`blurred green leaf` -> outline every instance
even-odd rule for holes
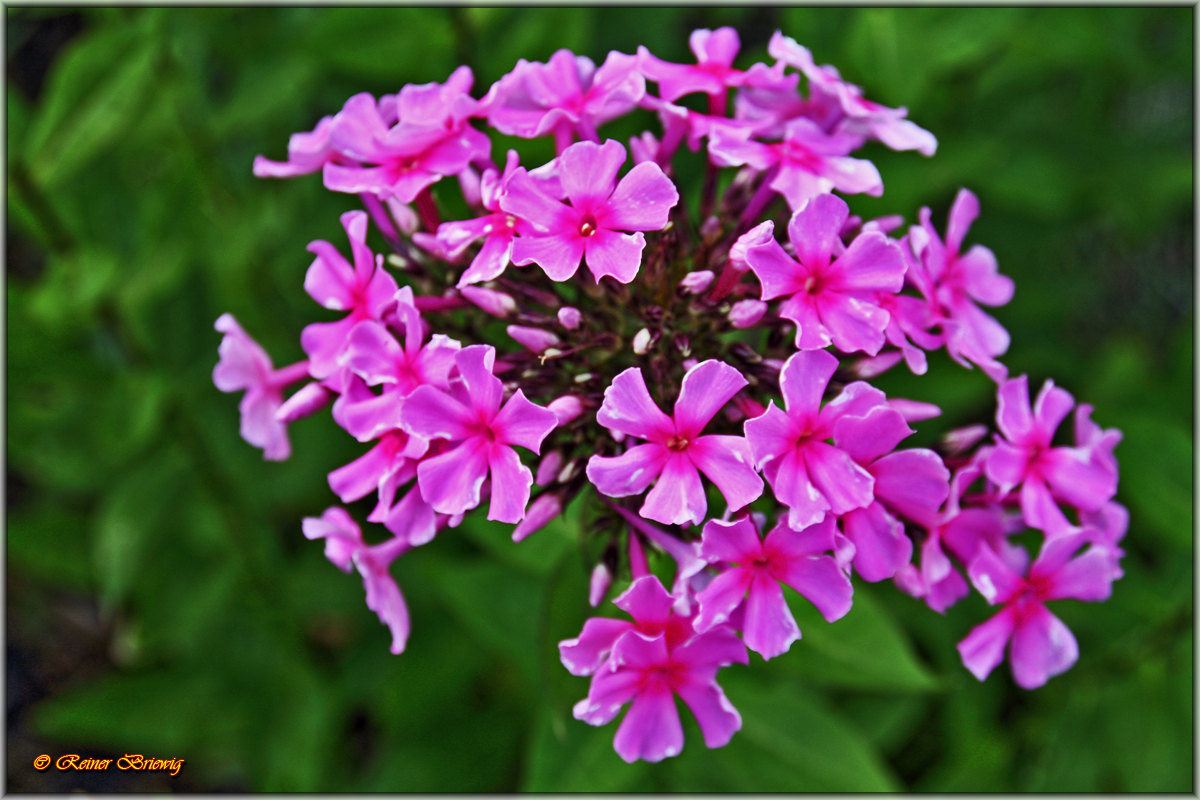
[[[1178,548],[1190,552],[1193,542],[1192,472],[1193,447],[1190,435],[1182,426],[1157,418],[1137,416],[1121,421],[1124,437],[1116,453],[1122,464],[1120,496],[1127,497],[1131,508],[1138,518],[1148,521],[1155,532]]]
[[[643,792],[652,790],[653,784],[648,782],[647,774],[651,765],[642,761],[628,766],[615,752],[611,741],[616,727],[611,724],[602,728],[596,728],[573,719],[556,725],[552,712],[543,706],[532,734],[526,769],[521,789],[526,792]]]
[[[821,684],[876,690],[905,691],[931,691],[941,688],[940,682],[916,657],[903,632],[882,608],[875,596],[858,583],[855,591],[853,608],[845,617],[833,623],[826,622],[812,605],[788,588],[784,593],[802,632],[802,639],[794,644],[789,652],[778,658],[778,669]]]

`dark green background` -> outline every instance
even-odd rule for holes
[[[8,788],[316,790],[651,790],[1192,791],[1192,68],[1192,8],[1094,9],[181,9],[49,10],[8,8]],[[559,522],[518,546],[479,516],[401,560],[394,570],[413,611],[408,653],[395,658],[356,577],[339,574],[301,534],[299,520],[334,503],[324,475],[364,450],[322,414],[293,425],[294,458],[274,465],[237,437],[237,398],[214,390],[215,317],[230,310],[281,364],[303,357],[297,339],[303,324],[327,317],[301,289],[310,239],[345,243],[337,218],[356,198],[324,191],[318,177],[258,182],[249,169],[256,153],[282,159],[288,136],[337,111],[349,95],[444,79],[459,62],[473,66],[478,95],[522,57],[543,60],[561,46],[594,57],[644,44],[666,60],[687,61],[691,29],[735,24],[745,44],[739,66],[764,58],[770,32],[779,27],[886,105],[902,105],[941,142],[934,159],[867,146],[887,185],[882,199],[850,198],[854,211],[871,216],[932,207],[939,228],[959,186],[974,189],[984,210],[967,242],[988,244],[1017,288],[1013,302],[995,313],[1014,338],[1006,363],[1036,386],[1048,376],[1096,408],[1095,419],[1123,430],[1119,500],[1132,510],[1123,578],[1105,605],[1063,601],[1052,606],[1079,638],[1080,663],[1036,692],[1016,690],[1004,665],[981,685],[961,665],[953,644],[990,612],[975,594],[941,617],[888,585],[857,584],[854,611],[833,626],[794,603],[805,637],[782,658],[724,670],[721,681],[745,722],[729,747],[708,752],[687,714],[685,752],[658,765],[623,765],[610,748],[615,724],[596,731],[569,717],[587,684],[559,666],[553,642],[579,631],[587,574],[573,526]],[[946,410],[913,438],[925,444],[948,427],[991,417],[993,385],[937,353],[921,379],[897,369],[877,381],[889,394],[936,402]],[[38,753],[141,754],[188,759],[181,777],[36,773],[29,764]],[[548,143],[521,144],[530,158],[546,156]],[[633,119],[601,131],[625,139]],[[46,43],[79,30],[58,52]],[[36,64],[55,54],[43,84]]]

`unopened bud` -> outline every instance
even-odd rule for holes
[[[686,372],[691,370],[699,364],[698,360],[693,358],[687,358],[683,360],[682,365]]]
[[[863,232],[874,230],[886,234],[902,226],[904,222],[904,216],[898,215],[890,215],[870,220],[863,225]]]
[[[941,415],[942,411],[938,406],[928,403],[900,398],[893,398],[888,400],[889,406],[900,413],[906,422],[916,422],[934,418]]]
[[[949,454],[956,454],[967,450],[988,434],[987,425],[977,424],[947,431],[942,437],[942,441]]]
[[[781,371],[785,365],[784,361],[780,359],[765,358],[761,360],[761,364],[777,372]]]
[[[506,329],[509,336],[526,348],[536,353],[540,353],[561,342],[555,334],[538,328],[514,325],[509,325]]]
[[[727,316],[733,327],[741,329],[751,327],[761,319],[767,310],[768,306],[765,302],[755,299],[746,299],[734,303]]]
[[[706,243],[710,243],[714,242],[721,229],[721,223],[719,218],[715,215],[710,215],[704,222],[699,229],[699,233],[701,237]]]
[[[462,296],[486,312],[500,318],[504,318],[515,312],[517,308],[516,300],[506,293],[475,286],[465,286],[459,289]]]
[[[634,335],[632,346],[633,352],[638,355],[644,355],[647,351],[650,345],[652,337],[651,333],[648,328],[643,328]]]
[[[888,371],[902,360],[902,354],[898,351],[888,351],[873,357],[864,357],[853,363],[850,367],[850,372],[855,376],[862,379],[869,379]]]
[[[691,355],[690,340],[686,335],[680,335],[675,338],[674,343],[676,348],[681,355],[685,358]]]
[[[559,451],[551,451],[544,456],[539,463],[535,478],[535,483],[540,487],[545,487],[551,484],[562,467],[563,461],[563,457]]]
[[[275,415],[277,421],[286,424],[310,415],[328,404],[332,396],[330,392],[321,384],[317,382],[312,382],[302,387],[280,406]]]
[[[748,248],[761,244],[766,244],[774,238],[774,229],[773,222],[767,221],[760,224],[738,238],[730,249],[728,257],[729,264],[735,269],[741,272],[749,271],[750,266],[746,258]]]
[[[604,599],[612,583],[612,574],[603,562],[597,564],[592,573],[590,581],[589,592],[589,605],[594,608],[599,606]]]
[[[679,284],[680,288],[687,293],[698,294],[704,291],[712,282],[715,276],[713,272],[709,270],[700,270],[687,274]]]
[[[579,416],[582,412],[582,404],[579,398],[573,395],[564,395],[550,402],[546,407],[556,415],[560,426],[565,425]]]
[[[579,463],[578,459],[573,459],[560,471],[556,479],[560,483],[567,483],[576,475]]]
[[[565,328],[569,330],[575,330],[582,324],[582,314],[578,309],[569,306],[565,306],[558,310],[557,316],[559,323]]]
[[[547,523],[562,512],[562,507],[560,499],[557,493],[548,493],[541,495],[530,504],[524,517],[517,525],[512,534],[512,541],[518,542],[544,527]]]
[[[657,156],[659,148],[659,143],[655,136],[649,131],[644,131],[640,137],[631,137],[629,141],[630,145],[630,151],[635,165],[648,161],[654,161]]]
[[[419,226],[419,220],[415,211],[407,204],[401,202],[394,196],[388,198],[385,202],[399,229],[407,235],[413,234]]]

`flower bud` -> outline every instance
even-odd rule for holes
[[[562,507],[560,499],[557,493],[548,493],[541,495],[530,504],[523,519],[518,523],[512,534],[512,540],[517,543],[543,527],[562,512]]]
[[[545,487],[552,483],[563,465],[563,459],[560,451],[551,451],[544,456],[539,463],[536,474],[535,483],[540,487]]]
[[[755,299],[745,299],[733,304],[727,316],[733,327],[741,329],[751,327],[761,319],[767,310],[768,306],[765,302]]]
[[[680,355],[686,358],[691,355],[690,340],[686,335],[680,335],[675,337],[674,344]]]
[[[904,222],[904,216],[898,215],[889,215],[871,220],[863,224],[863,232],[874,230],[886,234],[902,226]]]
[[[313,382],[304,386],[296,392],[278,408],[275,414],[275,419],[280,422],[286,424],[310,415],[328,404],[332,395],[321,383]]]
[[[888,400],[889,406],[900,413],[906,422],[915,422],[933,418],[941,415],[942,411],[938,406],[932,404],[900,398],[893,398]]]
[[[858,360],[849,367],[850,372],[856,377],[862,379],[870,379],[886,372],[902,360],[902,354],[895,350],[882,353],[873,357],[865,357]]]
[[[558,310],[557,316],[559,323],[565,328],[569,330],[574,330],[580,327],[582,320],[582,314],[578,309],[569,306],[565,306]]]
[[[632,346],[633,352],[638,355],[644,355],[647,351],[650,345],[652,337],[650,331],[646,328],[641,328],[633,338]]]
[[[559,473],[556,479],[559,483],[566,483],[572,479],[576,474],[578,470],[579,460],[574,458],[572,461],[568,462]]]
[[[488,313],[501,318],[505,318],[516,311],[517,307],[515,299],[506,293],[475,286],[464,286],[459,290],[463,297]]]
[[[702,293],[712,282],[715,276],[713,272],[709,270],[699,270],[688,274],[679,284],[680,288],[686,293],[697,294]]]
[[[699,233],[702,239],[707,243],[714,243],[721,230],[721,223],[719,218],[715,215],[710,215],[704,222],[699,229]]]
[[[612,583],[612,575],[604,563],[602,562],[597,564],[592,573],[590,581],[589,594],[589,603],[592,608],[598,607],[606,595]]]
[[[630,145],[630,151],[635,165],[648,161],[654,161],[657,155],[659,148],[659,142],[651,131],[644,131],[640,137],[631,137],[629,141]]]
[[[399,229],[407,235],[411,235],[418,229],[419,221],[417,214],[408,204],[400,202],[395,196],[388,198],[385,202]]]
[[[769,242],[773,237],[773,223],[768,221],[760,224],[738,238],[730,249],[728,257],[729,263],[732,267],[740,272],[746,272],[751,268],[746,258],[746,254],[749,247]]]
[[[947,431],[942,437],[942,442],[949,454],[956,454],[967,450],[988,434],[988,426],[981,424],[977,424]]]
[[[687,358],[681,363],[685,371],[689,371],[695,367],[699,364],[698,360],[694,358]]]
[[[526,348],[536,353],[540,353],[560,342],[559,338],[551,332],[532,327],[513,325],[509,325],[506,329],[509,336]]]
[[[579,416],[582,412],[582,404],[578,397],[571,395],[564,395],[550,402],[546,407],[556,415],[560,426],[565,425]]]

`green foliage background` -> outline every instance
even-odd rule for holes
[[[53,687],[25,722],[42,741],[80,748],[184,757],[190,787],[278,791],[742,790],[747,791],[1192,791],[1192,264],[1192,8],[1126,9],[368,9],[330,8],[84,9],[85,29],[61,51],[35,104],[8,85],[8,241],[45,260],[42,272],[8,275],[8,556],[10,636],[43,636],[48,597],[96,597],[109,665],[87,679]],[[849,198],[853,210],[868,217],[931,206],[939,228],[959,186],[973,188],[984,209],[968,240],[989,245],[1018,291],[996,315],[1012,334],[1010,371],[1054,379],[1123,433],[1119,500],[1132,509],[1124,577],[1108,604],[1059,603],[1055,610],[1077,634],[1079,665],[1035,692],[1016,690],[1004,666],[981,684],[962,668],[953,644],[990,612],[975,594],[941,617],[887,585],[857,584],[854,610],[831,626],[795,604],[805,639],[780,659],[725,670],[721,679],[745,726],[726,749],[707,751],[689,717],[685,752],[658,765],[624,765],[611,749],[614,725],[593,730],[569,716],[587,686],[558,665],[554,643],[580,629],[587,572],[571,522],[558,522],[519,546],[478,515],[395,565],[414,620],[408,652],[395,658],[356,578],[338,573],[300,533],[300,519],[334,503],[324,475],[363,450],[323,414],[292,425],[293,459],[274,465],[238,438],[237,399],[214,390],[215,317],[230,310],[281,364],[300,358],[299,329],[323,315],[301,289],[310,239],[344,242],[337,216],[357,200],[323,190],[318,177],[262,182],[250,176],[254,154],[283,158],[288,136],[335,112],[349,95],[444,79],[459,62],[474,68],[478,94],[522,58],[543,60],[561,46],[595,58],[644,44],[666,60],[686,61],[689,31],[726,24],[738,26],[745,45],[739,64],[766,58],[765,41],[777,26],[887,105],[902,105],[941,141],[934,159],[867,146],[887,185],[883,198]],[[898,368],[878,382],[890,394],[939,403],[946,414],[919,427],[918,444],[992,413],[992,384],[937,354],[921,379]],[[9,787],[38,778],[10,749]],[[50,12],[8,8],[10,26]]]

